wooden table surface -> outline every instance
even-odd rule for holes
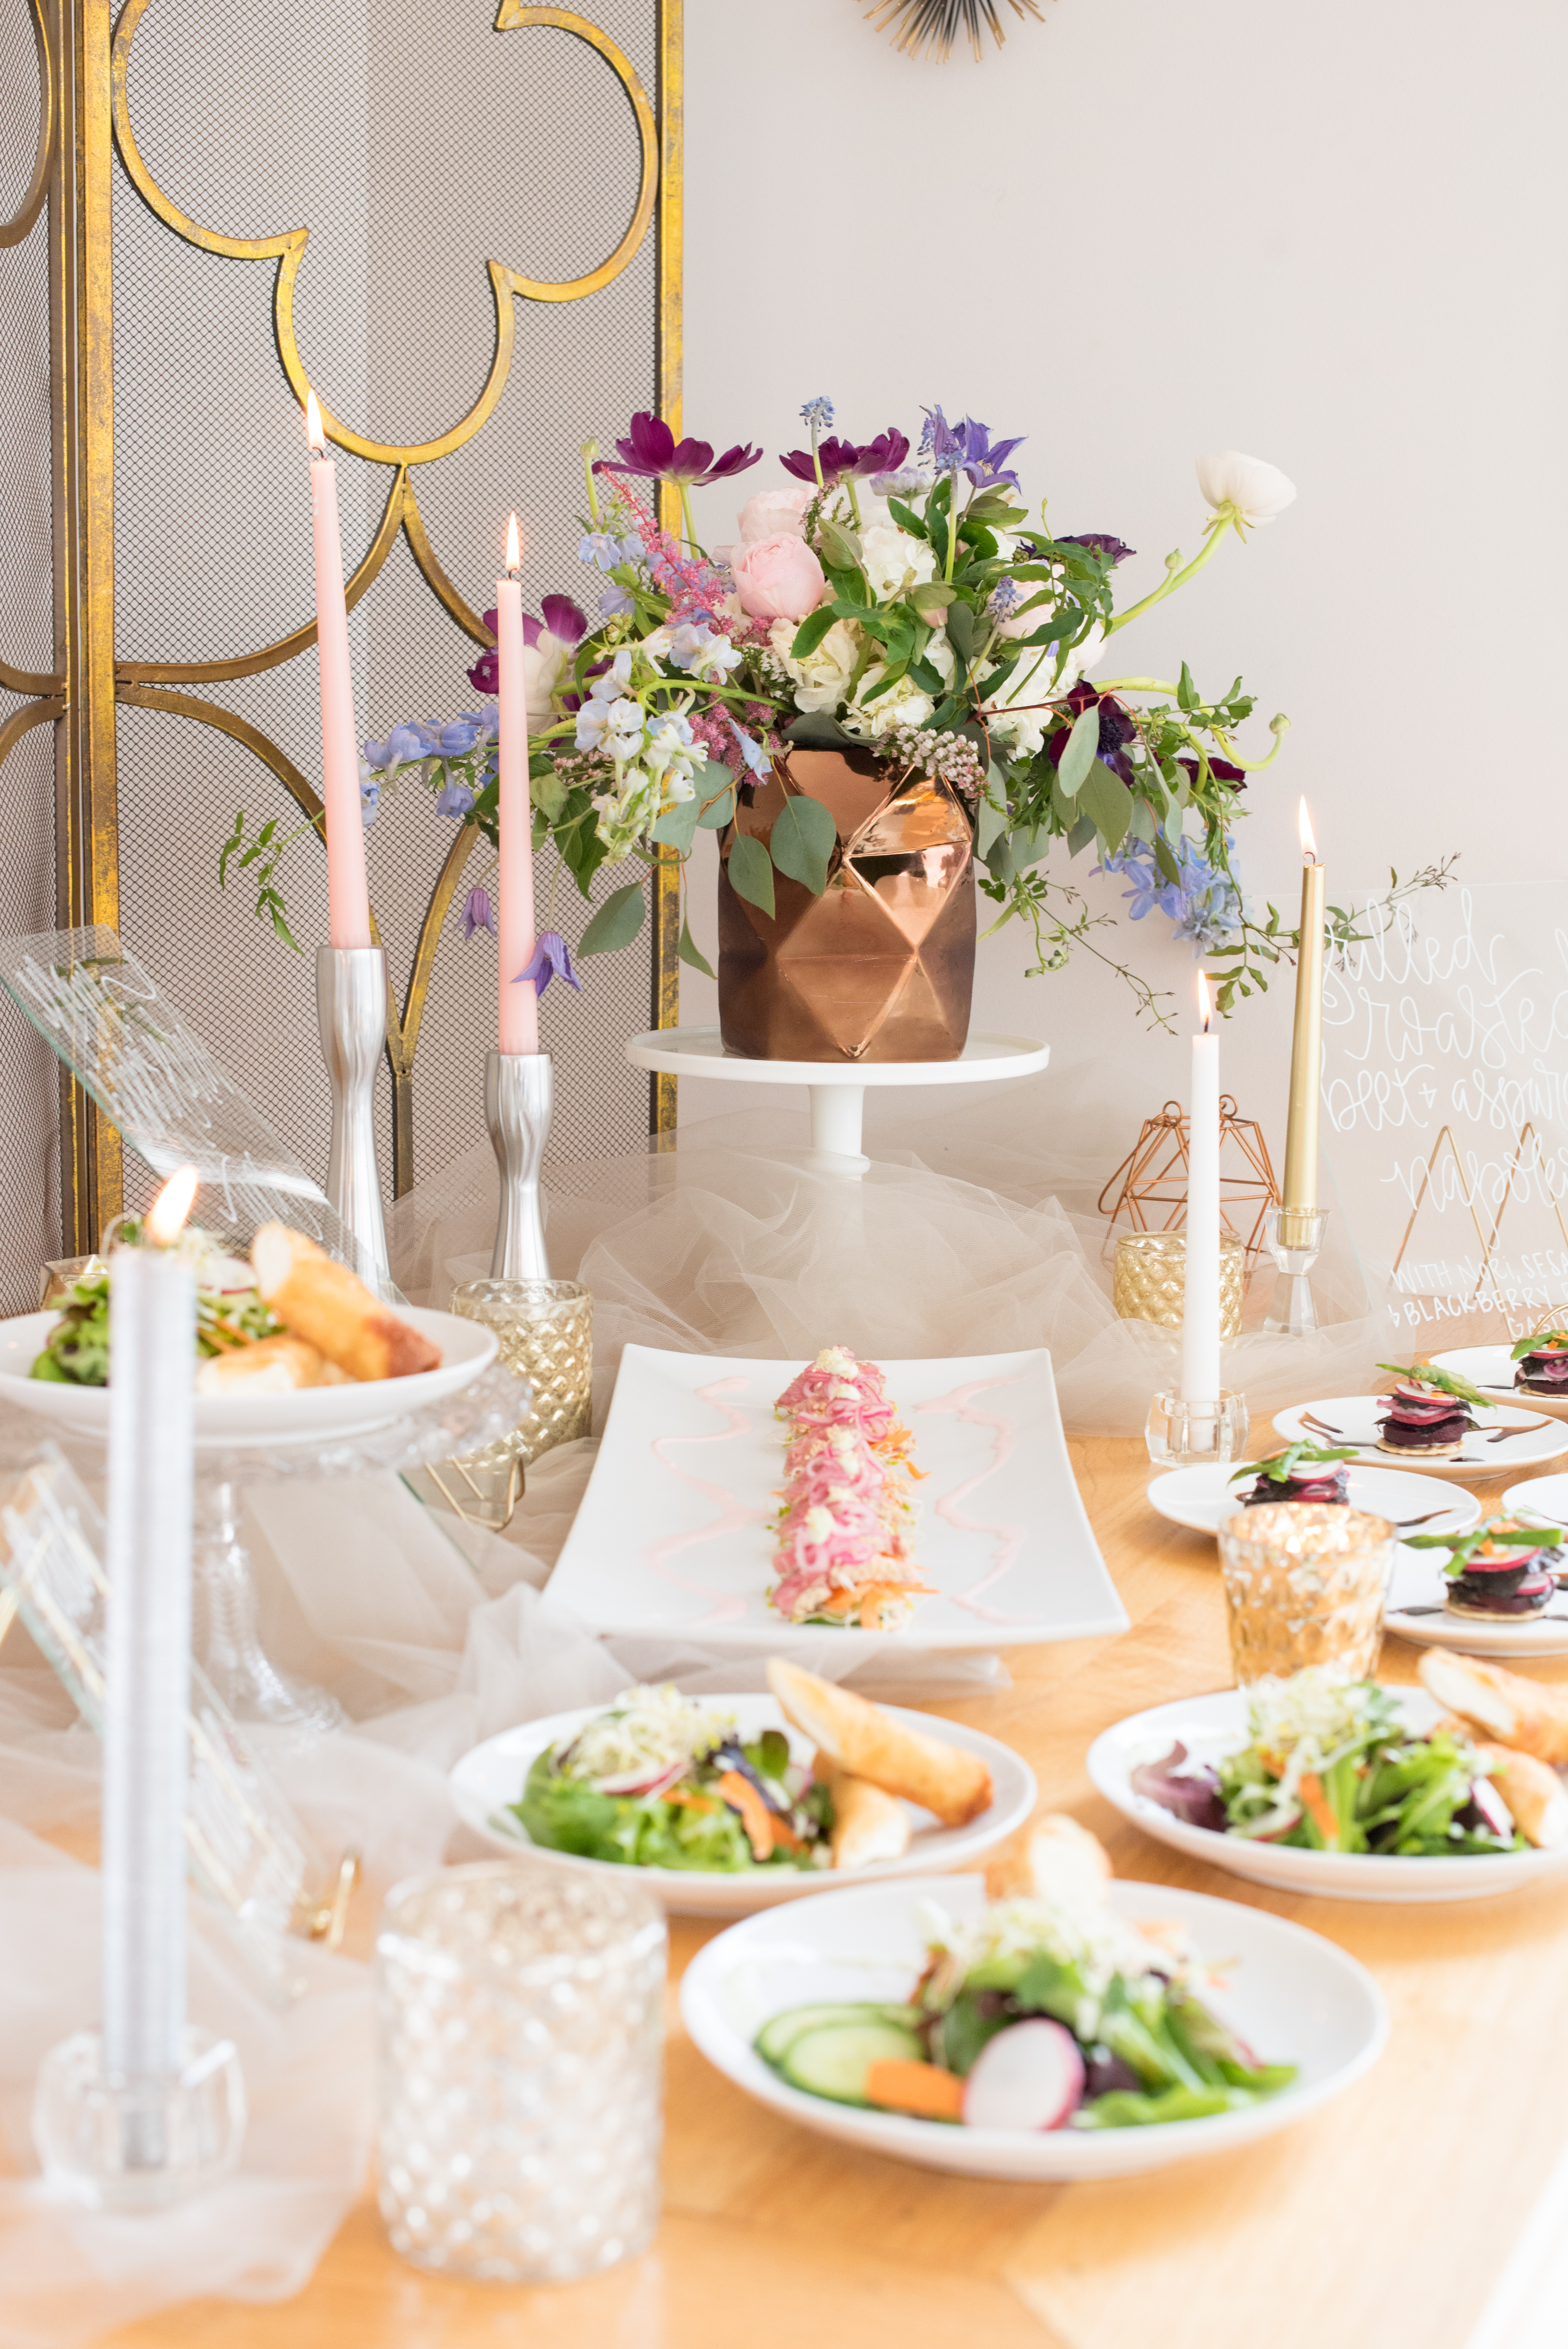
[[[1005,1738],[1034,1764],[1045,1799],[1088,1824],[1109,1845],[1119,1875],[1185,1886],[1290,1917],[1349,1950],[1375,1972],[1392,2007],[1393,2039],[1374,2072],[1326,2108],[1267,2141],[1146,2178],[1051,2188],[965,2180],[843,2150],[755,2105],[707,2066],[686,2039],[670,2001],[665,2220],[651,2253],[603,2280],[544,2290],[471,2285],[428,2277],[392,2255],[368,2198],[352,2213],[306,2290],[290,2303],[259,2309],[206,2300],[113,2333],[112,2349],[1464,2349],[1548,2171],[1568,2141],[1568,2032],[1563,2027],[1568,1885],[1469,1905],[1399,1907],[1291,1898],[1185,1860],[1123,1822],[1088,1786],[1083,1757],[1099,1730],[1149,1703],[1227,1686],[1231,1680],[1213,1541],[1171,1526],[1147,1505],[1148,1464],[1140,1443],[1096,1439],[1070,1444],[1086,1506],[1132,1623],[1120,1639],[1008,1651],[1010,1692],[940,1709]],[[672,1919],[672,1978],[717,1925]],[[1409,1682],[1418,1651],[1390,1640],[1381,1676]],[[1568,1681],[1566,1659],[1526,1668],[1543,1680]],[[1494,1506],[1505,1479],[1476,1480],[1479,1497]],[[1272,1449],[1268,1422],[1257,1421],[1253,1443]]]

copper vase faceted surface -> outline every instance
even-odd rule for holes
[[[949,784],[918,774],[895,794],[892,781],[907,771],[864,751],[795,748],[775,759],[773,772],[736,815],[738,829],[766,843],[788,797],[804,794],[825,804],[837,824],[838,841],[822,897],[776,870],[774,917],[736,894],[727,870],[733,827],[720,843],[718,991],[725,1049],[744,1057],[826,1062],[952,1060],[963,1050],[970,1018],[976,930],[970,823]]]

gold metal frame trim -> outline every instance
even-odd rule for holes
[[[0,223],[0,248],[13,247],[25,240],[36,224],[48,194],[55,140],[56,104],[53,67],[48,33],[40,0],[30,0],[37,57],[39,98],[39,131],[30,182],[18,211],[8,222]]]

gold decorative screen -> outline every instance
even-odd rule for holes
[[[508,510],[525,523],[525,600],[559,589],[593,607],[597,576],[577,562],[581,439],[609,436],[639,406],[678,407],[679,0],[595,0],[593,14],[477,0],[407,11],[382,0],[128,0],[112,29],[95,0],[79,0],[69,90],[104,135],[61,195],[74,219],[76,365],[87,386],[74,431],[76,509],[112,532],[79,552],[80,609],[56,626],[67,705],[96,706],[97,739],[62,723],[62,917],[111,919],[309,1166],[325,1172],[327,1084],[315,1040],[314,956],[293,954],[257,922],[242,877],[218,894],[216,856],[236,811],[288,823],[316,809],[319,764],[307,470],[298,409],[308,378],[327,413],[338,469],[359,731],[467,707]],[[385,1182],[401,1192],[482,1137],[482,1061],[494,1030],[495,957],[488,937],[465,947],[456,909],[491,856],[411,782],[385,794],[366,843],[373,907],[393,982],[378,1135]],[[632,1143],[649,1128],[648,1090],[621,1060],[624,1035],[674,1012],[673,945],[665,903],[637,949],[588,965],[588,997],[542,1005],[543,1039],[556,1058],[555,1156]],[[83,1242],[117,1203],[113,1143],[74,1100],[67,1130],[66,1244]],[[325,857],[311,838],[285,868],[294,932],[307,948],[325,936]],[[552,914],[573,939],[590,911],[563,874]],[[88,363],[108,331],[112,257],[112,399]],[[16,0],[0,0],[9,94]],[[7,105],[0,190],[20,136]],[[16,744],[4,769],[12,799],[28,750]],[[73,365],[61,315],[56,371]]]

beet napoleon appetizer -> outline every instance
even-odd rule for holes
[[[1235,1496],[1243,1508],[1282,1503],[1348,1505],[1348,1479],[1345,1463],[1357,1457],[1356,1446],[1328,1448],[1300,1440],[1276,1454],[1242,1467],[1232,1475],[1233,1484],[1252,1476],[1253,1483]]]
[[[1449,1553],[1443,1570],[1449,1581],[1444,1608],[1452,1615],[1491,1621],[1511,1622],[1543,1614],[1556,1592],[1558,1569],[1563,1565],[1563,1530],[1551,1526],[1529,1525],[1501,1516],[1465,1536],[1443,1535],[1414,1537],[1408,1547],[1443,1549]]]
[[[1450,1458],[1458,1457],[1466,1437],[1476,1431],[1472,1411],[1494,1408],[1471,1382],[1456,1374],[1429,1366],[1403,1366],[1382,1362],[1377,1367],[1393,1374],[1395,1383],[1391,1392],[1378,1400],[1385,1414],[1378,1422],[1377,1450],[1408,1457]]]

